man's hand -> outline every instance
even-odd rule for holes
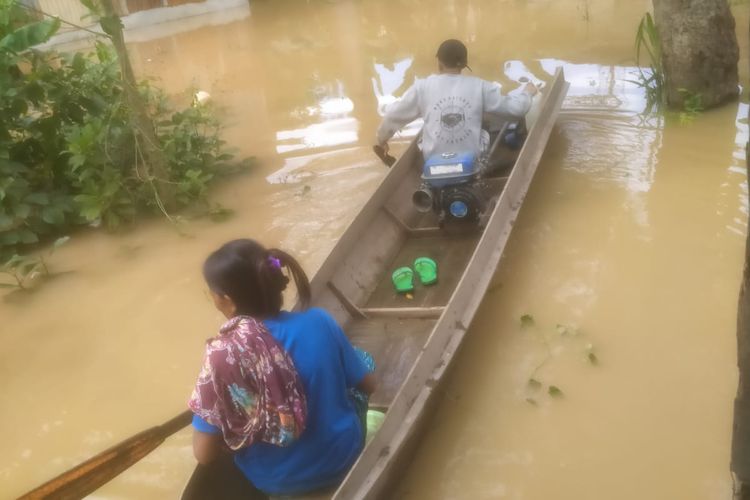
[[[384,142],[373,146],[373,150],[376,155],[383,161],[383,163],[390,167],[395,163],[396,159],[388,154],[389,148],[387,142]]]
[[[523,90],[524,92],[528,93],[532,97],[538,93],[538,89],[533,83],[529,82],[530,83],[527,83]]]

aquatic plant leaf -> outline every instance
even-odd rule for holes
[[[522,328],[532,327],[535,323],[534,317],[529,314],[525,314],[520,317],[520,324]]]
[[[597,365],[599,362],[598,358],[594,352],[589,352],[587,356],[588,361],[593,365]]]
[[[535,399],[531,398],[527,398],[526,397],[525,402],[533,406],[538,406],[538,402]]]
[[[548,388],[548,394],[552,397],[561,397],[564,395],[562,390],[558,387],[554,385],[550,385]]]
[[[536,379],[534,378],[529,378],[527,384],[530,389],[535,390],[541,389],[542,385],[542,383]]]

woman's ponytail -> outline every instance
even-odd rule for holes
[[[285,267],[293,280],[297,291],[299,302],[303,309],[309,307],[311,300],[311,293],[309,279],[299,263],[289,254],[279,249],[273,248],[268,250],[269,259],[271,267]]]

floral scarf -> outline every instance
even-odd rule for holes
[[[262,323],[248,316],[236,316],[223,325],[218,336],[208,341],[202,369],[188,405],[194,413],[209,423],[220,428],[224,439],[229,448],[235,451],[259,441],[281,446],[289,446],[304,430],[307,411],[304,390],[292,360],[282,347],[271,335]]]

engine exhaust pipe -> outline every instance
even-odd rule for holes
[[[413,193],[412,200],[414,205],[418,212],[424,213],[432,211],[434,201],[432,191],[428,188],[423,186],[418,190]]]

